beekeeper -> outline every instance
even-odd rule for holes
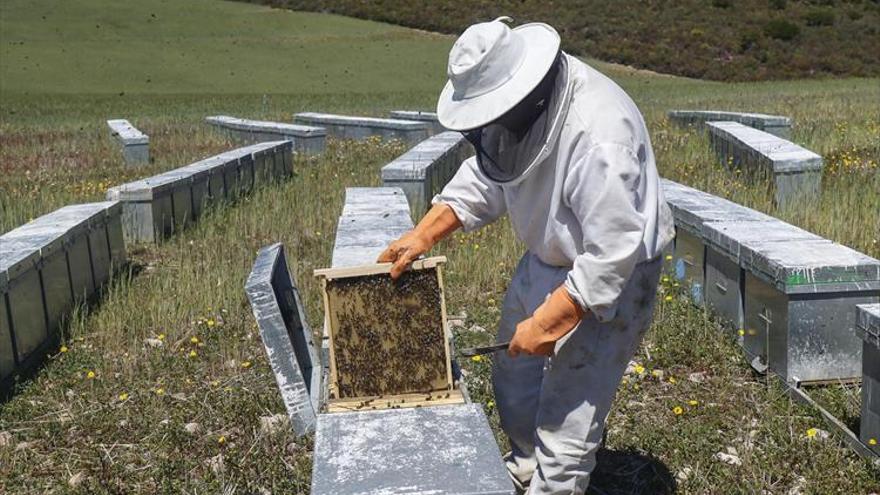
[[[391,244],[378,260],[394,262],[391,275],[395,278],[439,241],[459,227],[471,232],[507,214],[517,235],[529,248],[518,264],[505,297],[497,337],[498,342],[511,341],[507,355],[499,353],[494,362],[493,384],[502,426],[513,448],[504,458],[514,483],[531,494],[585,492],[611,404],[625,369],[650,323],[661,266],[660,254],[673,235],[671,216],[662,194],[648,132],[638,108],[622,89],[595,69],[561,51],[559,34],[550,26],[539,22],[509,28],[509,17],[470,26],[451,48],[447,71],[449,80],[440,95],[436,110],[442,126],[462,132],[475,148],[476,156],[465,161],[416,228]]]

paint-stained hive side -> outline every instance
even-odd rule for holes
[[[326,286],[338,396],[342,398],[399,394],[448,389],[447,360],[442,323],[442,303],[437,268],[406,272],[396,283],[386,274],[372,275],[328,280]]]

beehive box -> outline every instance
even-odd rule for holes
[[[453,383],[449,346],[445,333],[446,317],[441,265],[446,261],[443,256],[416,261],[396,282],[389,277],[390,263],[320,270],[314,272],[322,281],[326,320],[329,329],[330,363],[330,394],[329,411],[394,408],[465,402]]]

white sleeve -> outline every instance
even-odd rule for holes
[[[583,236],[583,253],[576,258],[564,284],[570,295],[585,309],[591,310],[599,321],[609,321],[615,317],[618,299],[642,256],[644,232],[647,222],[642,211],[644,200],[640,195],[640,183],[644,177],[641,163],[630,147],[618,144],[601,144],[592,148],[581,162],[575,164],[567,179],[572,186],[566,188],[569,204],[582,228]]]
[[[440,203],[449,205],[462,223],[463,230],[467,232],[475,230],[494,221],[508,211],[506,205],[501,187],[487,179],[478,166],[474,156],[464,161],[457,172],[438,195],[433,198],[432,204]]]

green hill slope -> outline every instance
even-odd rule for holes
[[[427,6],[421,2],[402,2],[398,0],[251,0],[295,9],[326,11],[448,33],[458,33],[471,23],[506,15],[513,16],[517,22],[540,21],[552,24],[561,32],[565,49],[577,54],[678,75],[717,80],[761,80],[836,75],[880,75],[880,3],[876,0],[689,0],[665,1],[621,0],[610,2],[603,0],[580,0],[557,2],[543,0],[491,1],[438,0]]]

